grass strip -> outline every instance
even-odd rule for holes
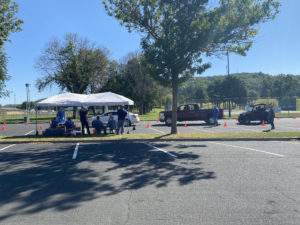
[[[202,133],[198,132],[196,133],[169,134],[132,134],[116,135],[112,134],[97,136],[93,136],[59,137],[49,137],[29,135],[27,136],[14,136],[12,137],[0,136],[0,142],[14,142],[33,141],[31,142],[38,141],[76,141],[113,140],[129,140],[150,139],[148,140],[157,139],[165,140],[180,139],[223,139],[246,138],[254,139],[257,138],[289,138],[300,137],[300,132],[273,132],[251,133]]]

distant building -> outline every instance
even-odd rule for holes
[[[25,113],[21,110],[17,108],[0,108],[0,114],[5,115],[21,114],[23,114]]]

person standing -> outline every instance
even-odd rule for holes
[[[274,123],[275,113],[273,107],[274,106],[270,106],[270,109],[268,113],[268,120],[271,125],[271,129],[275,129]]]
[[[118,123],[117,134],[119,134],[121,128],[121,134],[125,133],[124,132],[124,125],[125,119],[128,113],[124,108],[124,105],[122,105],[120,109],[117,111],[118,119]]]
[[[88,111],[83,107],[82,106],[80,112],[79,110],[80,119],[82,127],[82,135],[86,134],[85,133],[84,129],[86,126],[88,134],[90,135],[90,133],[88,121]]]
[[[218,126],[218,122],[219,110],[217,106],[214,106],[213,110],[212,110],[214,122],[215,127],[216,126]]]

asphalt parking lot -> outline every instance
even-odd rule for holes
[[[249,125],[241,125],[234,119],[219,120],[219,126],[215,126],[207,125],[204,121],[199,121],[195,122],[191,121],[186,122],[186,128],[185,126],[185,122],[178,122],[177,128],[179,133],[193,133],[197,132],[214,133],[232,132],[236,133],[245,132],[290,132],[300,132],[300,118],[293,119],[291,118],[284,118],[280,119],[276,119],[274,123],[275,123],[275,130],[270,131],[271,125],[266,123],[264,127],[259,123],[254,122]],[[134,131],[130,128],[125,128],[125,132],[129,130],[130,133],[170,133],[171,128],[167,126],[163,123],[155,121],[143,121],[136,125],[136,130]],[[147,128],[147,123],[149,123],[149,128]],[[226,127],[224,125],[226,121]]]
[[[226,224],[237,225],[259,224],[266,225],[298,225],[300,220],[300,142],[256,142],[180,142],[172,141],[156,143],[135,143],[114,141],[106,143],[59,143],[0,145],[0,224],[147,224],[189,224],[222,225]]]

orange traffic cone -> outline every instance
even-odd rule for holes
[[[295,116],[293,116],[293,119],[295,119]]]
[[[238,117],[236,119],[238,122]]]
[[[265,123],[263,119],[262,126],[265,126]]]
[[[279,116],[278,115],[277,120],[279,120]]]
[[[158,118],[156,122],[159,123],[159,122]]]
[[[26,126],[28,126],[28,122],[26,122]]]
[[[41,124],[40,126],[40,130],[44,129],[43,128]]]
[[[149,121],[147,124],[147,128],[150,128]]]
[[[184,127],[187,127],[187,123],[185,121]]]
[[[224,127],[227,127],[227,124],[225,120]]]

